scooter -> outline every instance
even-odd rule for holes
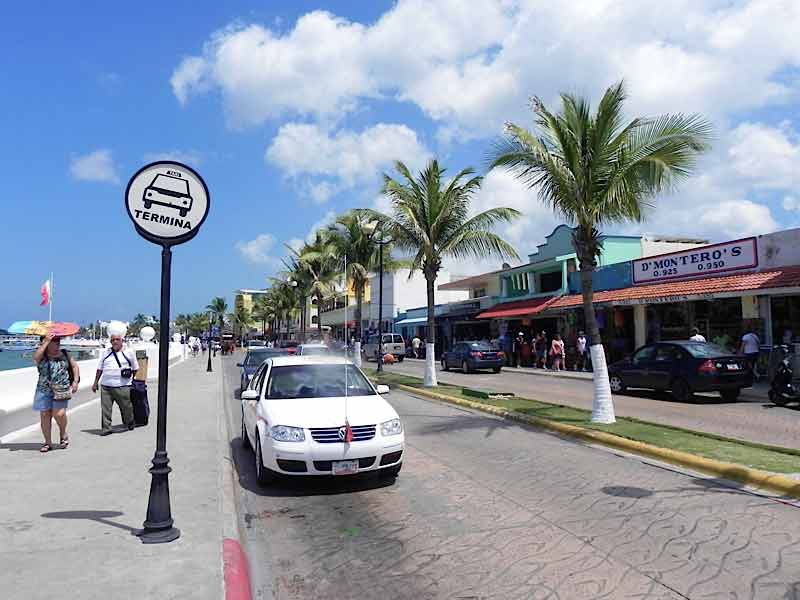
[[[773,352],[781,352],[783,355],[778,355],[770,383],[770,388],[768,394],[769,400],[774,404],[778,406],[784,406],[791,402],[800,402],[800,382],[794,382],[795,358],[795,354],[790,347],[785,345],[774,348]]]

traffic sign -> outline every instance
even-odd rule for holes
[[[126,190],[125,199],[127,211],[139,234],[153,243],[170,246],[186,242],[195,236],[204,222],[210,208],[210,198],[207,186],[199,174],[191,168],[181,163],[170,161],[158,161],[142,167],[130,180]]]

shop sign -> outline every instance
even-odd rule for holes
[[[615,306],[652,305],[650,304],[675,303],[702,300],[711,300],[716,297],[712,294],[693,294],[691,295],[676,295],[635,299],[615,300],[611,304]]]
[[[757,244],[755,236],[743,239],[695,248],[688,250],[643,258],[633,261],[633,284],[647,284],[656,282],[724,273],[754,268],[758,265]]]

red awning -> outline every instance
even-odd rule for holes
[[[479,314],[475,317],[481,319],[494,318],[502,318],[525,317],[537,314],[547,308],[557,297],[552,296],[509,302],[498,304]]]
[[[768,271],[674,282],[640,285],[620,289],[594,292],[593,303],[628,304],[645,304],[653,302],[680,301],[706,297],[714,297],[719,294],[728,296],[740,292],[786,288],[795,288],[800,286],[800,267],[794,266]],[[582,303],[581,293],[559,298],[547,307],[555,310],[579,307]]]

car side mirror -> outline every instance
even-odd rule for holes
[[[256,390],[246,390],[241,392],[241,400],[256,401],[259,399],[259,392]]]
[[[376,390],[378,394],[382,395],[390,393],[390,389],[388,385],[381,384],[376,386]]]
[[[243,363],[236,363],[237,368],[238,367],[242,367],[244,366]]]

